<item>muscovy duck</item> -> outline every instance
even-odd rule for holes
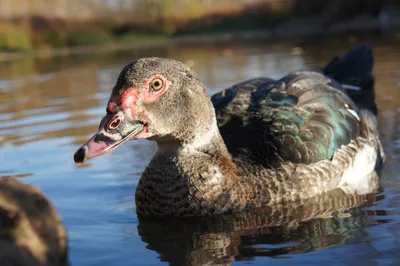
[[[336,58],[326,66],[322,73],[314,71],[299,71],[291,73],[278,80],[267,78],[256,78],[237,84],[210,97],[194,71],[184,64],[170,59],[154,58],[143,58],[129,64],[123,68],[112,91],[107,107],[107,114],[101,121],[98,132],[75,153],[74,158],[76,163],[107,153],[127,141],[137,139],[149,139],[157,142],[158,150],[143,173],[136,190],[136,200],[137,214],[145,216],[202,216],[251,210],[264,205],[309,198],[339,187],[351,192],[369,193],[377,188],[379,183],[375,170],[380,166],[384,156],[376,125],[376,106],[374,101],[373,58],[371,46],[361,45]],[[355,100],[361,102],[359,107]]]

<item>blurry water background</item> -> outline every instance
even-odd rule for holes
[[[217,264],[252,265],[294,265],[326,262],[332,265],[399,265],[400,259],[400,45],[389,41],[372,41],[376,58],[375,67],[377,100],[379,108],[379,128],[388,158],[381,177],[383,190],[367,204],[344,213],[339,212],[332,217],[319,217],[284,229],[277,227],[262,231],[249,230],[238,237],[228,231],[222,235],[216,235],[213,244],[219,243],[216,248],[206,249],[211,233],[203,236],[201,227],[188,241],[187,235],[171,232],[163,236],[156,234],[148,238],[141,230],[135,211],[134,193],[141,174],[155,151],[155,144],[145,140],[128,142],[110,154],[92,160],[82,166],[75,166],[72,157],[74,152],[96,129],[101,118],[105,113],[106,102],[119,72],[125,64],[141,57],[153,56],[174,58],[192,66],[212,94],[236,82],[259,76],[278,78],[290,71],[307,68],[319,69],[336,55],[353,46],[345,40],[338,39],[299,44],[300,48],[283,42],[277,44],[260,41],[254,42],[169,46],[146,49],[87,55],[41,59],[30,58],[0,63],[0,176],[20,176],[26,182],[36,185],[48,196],[58,209],[69,234],[70,259],[73,265],[156,265],[160,264],[213,265]],[[322,222],[323,232],[317,232]],[[194,259],[197,251],[200,258]],[[157,225],[162,229],[164,224]]]

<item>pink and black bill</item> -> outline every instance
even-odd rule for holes
[[[102,120],[100,124],[99,129],[87,142],[78,149],[74,155],[74,159],[75,163],[82,163],[91,158],[99,156],[107,153],[141,133],[144,128],[144,124],[140,121],[131,119],[125,115],[123,111],[120,111],[115,114],[107,114]]]

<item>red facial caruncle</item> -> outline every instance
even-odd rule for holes
[[[163,76],[159,74],[155,74],[145,81],[142,87],[132,87],[125,90],[120,97],[116,96],[112,96],[108,102],[107,111],[110,113],[115,113],[119,105],[122,110],[130,114],[133,119],[137,118],[137,105],[139,101],[150,104],[156,102],[168,89],[171,83],[170,81]],[[155,85],[156,84],[161,84],[159,89],[155,90],[153,87],[153,81]]]

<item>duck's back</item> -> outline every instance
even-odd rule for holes
[[[213,100],[221,133],[229,150],[234,157],[242,157],[263,165],[276,166],[284,161],[307,164],[314,163],[324,159],[331,159],[335,151],[363,134],[362,123],[357,107],[345,93],[341,91],[336,83],[321,74],[314,72],[295,72],[278,81],[274,81],[267,79],[253,79],[237,85],[213,96]]]
[[[359,140],[378,141],[374,127],[369,121],[365,121],[365,117],[340,84],[331,78],[321,73],[310,71],[299,71],[289,74],[277,81],[265,78],[253,79],[233,86],[213,96],[212,100],[215,108],[219,127],[224,140],[230,152],[236,160],[258,165],[269,168],[277,168],[285,162],[308,165],[323,160],[331,160],[336,152],[343,147]],[[360,57],[365,55],[365,49],[371,49],[367,47],[362,47],[349,52],[351,56]],[[372,73],[354,72],[359,78],[363,73],[370,77]],[[372,60],[369,60],[371,65],[365,71],[372,70]],[[360,79],[356,85],[364,82],[365,80]],[[340,63],[339,68],[347,66]],[[366,55],[372,57],[371,53]]]

